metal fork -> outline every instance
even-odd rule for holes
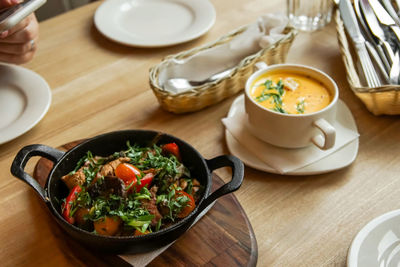
[[[390,84],[399,84],[400,66],[400,58],[399,51],[396,51],[395,54],[394,59],[390,72],[389,77],[390,75]]]
[[[339,8],[342,19],[348,33],[352,39],[356,53],[357,53],[361,67],[363,73],[368,86],[369,87],[379,87],[381,84],[378,75],[373,66],[367,50],[365,44],[365,39],[361,32],[350,0],[340,0],[339,4]]]
[[[366,49],[362,50],[359,50],[359,55],[360,61],[365,77],[365,78],[369,87],[377,87],[381,86],[381,83],[374,68],[367,51]]]
[[[384,51],[381,46],[377,43],[369,29],[363,17],[363,15],[360,9],[360,5],[359,0],[354,0],[353,3],[355,12],[357,16],[359,24],[360,24],[362,31],[363,34],[367,40],[366,45],[368,50],[370,50],[371,46],[373,46],[373,50],[376,50],[386,71],[387,76],[390,70],[390,65]]]
[[[400,25],[400,20],[391,2],[391,0],[382,0],[383,3],[385,7],[387,12],[392,16],[393,20],[395,20],[396,23],[399,27]],[[400,1],[397,1],[397,3],[400,3]]]
[[[360,0],[360,4],[361,10],[362,10],[366,20],[367,24],[369,27],[372,33],[377,39],[378,43],[383,49],[387,55],[390,64],[392,64],[394,59],[394,53],[390,45],[386,40],[385,34],[371,6],[370,5],[368,0]]]
[[[389,66],[386,67],[382,59],[378,53],[377,51],[377,47],[376,47],[368,41],[365,41],[365,44],[368,51],[371,56],[371,58],[374,62],[379,70],[380,73],[384,82],[389,83],[390,83],[389,75],[391,67]]]

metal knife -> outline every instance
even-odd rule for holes
[[[394,8],[391,2],[391,0],[382,0],[383,3],[387,12],[389,13],[394,20],[399,27],[400,25],[400,20],[395,9]]]
[[[384,32],[380,25],[378,20],[375,15],[368,1],[369,0],[360,0],[360,6],[369,27],[372,33],[377,39],[379,43],[383,48],[388,58],[390,64],[392,64],[394,60],[394,53],[389,43],[386,41]]]
[[[395,0],[397,7],[398,8],[400,8],[400,0]]]
[[[341,16],[345,27],[353,42],[359,59],[361,64],[362,69],[364,73],[365,78],[369,87],[377,87],[381,85],[379,78],[373,66],[365,46],[365,39],[362,34],[359,28],[350,0],[340,0],[339,4],[339,8]]]
[[[393,19],[381,4],[376,0],[369,0],[369,2],[376,16],[380,22],[382,24],[390,27],[393,32],[394,32],[396,36],[398,41],[400,42],[400,29],[399,27]]]
[[[372,35],[368,27],[365,22],[364,18],[360,9],[359,0],[354,0],[353,3],[355,12],[362,30],[363,35],[367,39],[366,44],[367,50],[369,51],[372,58],[378,66],[382,73],[386,81],[388,81],[388,77],[391,67],[383,49],[377,42]]]

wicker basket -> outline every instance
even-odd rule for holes
[[[248,78],[253,72],[253,67],[256,62],[263,61],[269,64],[275,64],[284,62],[288,51],[294,39],[297,32],[292,28],[288,26],[285,30],[285,37],[274,44],[242,59],[238,65],[233,70],[229,76],[194,88],[193,90],[174,95],[164,90],[159,84],[159,71],[162,66],[172,59],[182,60],[191,56],[199,52],[228,42],[237,35],[245,31],[247,26],[238,29],[222,37],[214,42],[164,58],[162,62],[150,69],[150,85],[162,108],[168,111],[179,114],[196,111],[217,103],[228,97],[232,96],[244,88],[245,83]]]
[[[355,94],[365,105],[369,111],[376,115],[380,115],[384,114],[389,115],[395,115],[400,114],[400,85],[386,85],[374,88],[363,86],[355,67],[356,58],[351,42],[349,43],[344,27],[343,22],[341,19],[339,10],[337,10],[335,16],[336,25],[338,36],[339,45],[346,70],[349,84]]]

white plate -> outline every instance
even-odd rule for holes
[[[312,175],[326,173],[343,168],[351,164],[355,159],[358,152],[359,141],[358,138],[342,148],[322,159],[309,165],[284,174],[287,175]],[[278,171],[267,165],[267,164],[260,160],[244,147],[236,140],[228,130],[226,130],[225,135],[228,148],[232,154],[238,157],[246,165],[255,169],[271,173],[278,173]],[[353,130],[357,132],[357,128],[353,117],[349,109],[343,101],[338,100],[337,121],[346,128]],[[227,117],[235,116],[234,115],[239,112],[245,112],[244,107],[244,95],[241,95],[236,98],[232,104]]]
[[[28,131],[33,127],[41,120],[48,110],[51,102],[51,93],[49,85],[41,76],[34,72],[25,68],[18,66],[6,64],[0,64],[0,144],[7,142],[23,134]]]
[[[142,47],[157,47],[168,46],[192,40],[204,34],[211,28],[215,21],[216,13],[212,4],[207,0],[107,0],[97,8],[94,18],[94,22],[98,30],[104,35],[114,41],[127,45]]]
[[[400,266],[400,210],[394,210],[375,218],[362,228],[353,240],[348,253],[347,260],[347,267],[383,267]]]

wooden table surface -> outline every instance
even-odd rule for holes
[[[148,70],[164,57],[214,40],[239,26],[254,22],[257,17],[265,13],[285,11],[285,1],[247,0],[212,0],[217,12],[217,20],[212,29],[204,36],[191,42],[166,48],[150,49],[126,47],[110,41],[102,36],[93,25],[93,15],[100,2],[96,2],[41,23],[39,49],[34,60],[23,66],[35,71],[45,78],[52,89],[53,97],[51,107],[42,121],[26,134],[0,146],[0,238],[1,242],[0,259],[2,266],[40,265],[63,266],[73,266],[77,264],[72,255],[57,243],[57,238],[49,227],[53,221],[32,189],[12,176],[9,171],[14,155],[25,145],[39,143],[55,147],[71,141],[121,129],[154,129],[170,133],[189,142],[206,158],[229,153],[225,140],[221,118],[225,117],[235,96],[202,111],[186,115],[174,115],[161,109],[149,86]],[[258,266],[345,266],[348,249],[354,236],[369,221],[377,216],[400,207],[400,128],[399,116],[373,116],[351,91],[347,82],[336,36],[335,24],[332,23],[322,30],[312,33],[299,33],[286,61],[306,64],[319,68],[333,77],[340,89],[340,97],[348,106],[354,115],[360,135],[359,153],[354,163],[347,168],[327,174],[311,176],[283,176],[261,172],[246,166],[244,184],[235,194],[246,212],[255,232],[258,244]],[[229,171],[224,169],[217,172],[225,181],[229,181]],[[34,159],[28,163],[27,170],[31,172],[35,163]]]

